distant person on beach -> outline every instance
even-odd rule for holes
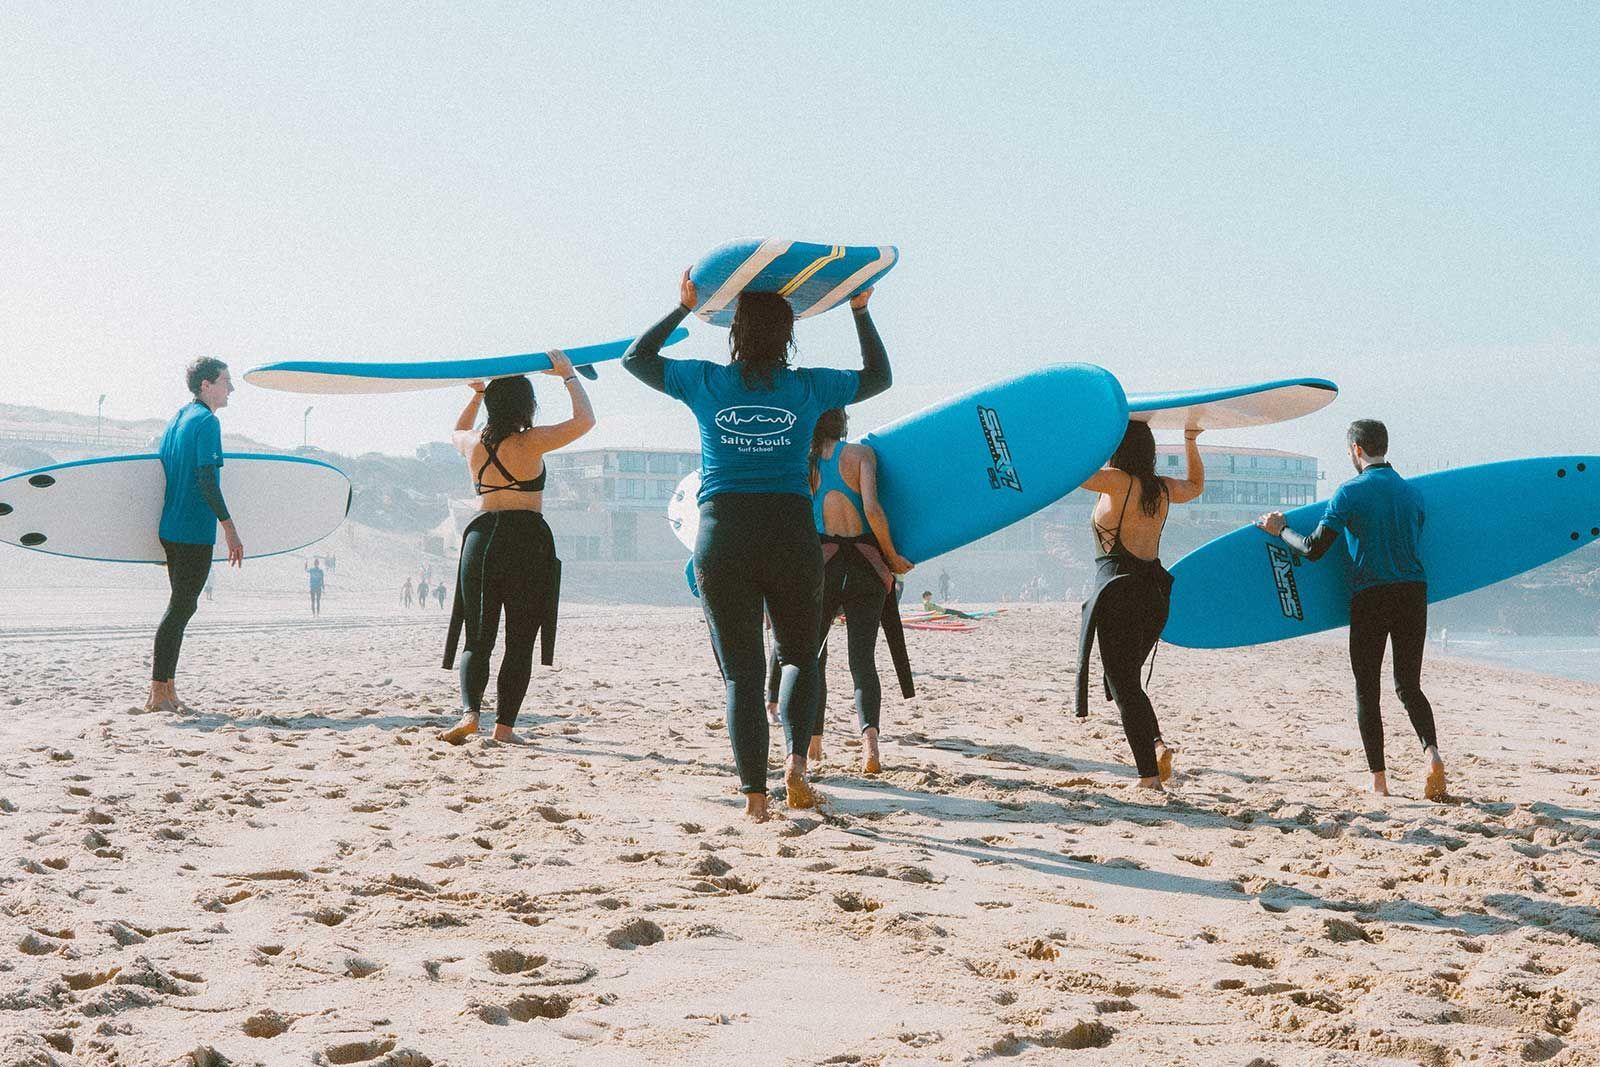
[[[1100,494],[1091,517],[1098,552],[1094,588],[1083,608],[1079,650],[1075,714],[1087,717],[1089,664],[1095,639],[1099,640],[1105,690],[1116,703],[1139,774],[1139,787],[1163,792],[1163,783],[1171,777],[1175,750],[1164,741],[1157,718],[1140,676],[1145,660],[1152,654],[1169,614],[1172,578],[1159,560],[1160,540],[1172,504],[1183,504],[1198,498],[1204,490],[1204,468],[1197,444],[1200,428],[1185,430],[1186,476],[1183,481],[1156,475],[1156,442],[1147,423],[1131,419],[1116,453],[1081,487]]]
[[[408,575],[402,588],[403,606],[408,607],[412,606],[413,602],[413,588],[411,580]]]
[[[442,579],[435,585],[434,594],[440,608],[443,609],[445,604],[447,595],[445,583]]]
[[[430,588],[426,580],[423,579],[418,581],[417,592],[418,604],[419,608],[426,608],[428,603],[429,593]]]
[[[190,711],[175,692],[175,674],[186,627],[197,610],[199,595],[208,583],[219,522],[224,535],[229,564],[241,567],[245,551],[220,489],[220,471],[224,463],[220,423],[215,412],[226,406],[233,387],[225,362],[204,356],[189,364],[185,381],[194,399],[177,413],[165,429],[159,449],[165,480],[159,536],[166,560],[170,590],[169,604],[156,632],[147,710]]]
[[[208,577],[204,589],[205,596],[208,602],[214,601],[214,581]]]
[[[1347,430],[1347,447],[1357,475],[1337,489],[1316,529],[1307,537],[1287,527],[1283,513],[1263,514],[1257,524],[1312,561],[1320,559],[1343,533],[1355,567],[1350,606],[1349,653],[1354,676],[1358,725],[1375,793],[1389,796],[1380,705],[1381,675],[1386,646],[1392,645],[1394,686],[1430,763],[1423,794],[1429,801],[1447,798],[1445,766],[1439,751],[1433,711],[1420,683],[1427,628],[1427,578],[1418,548],[1426,515],[1421,494],[1387,463],[1388,433],[1382,421],[1358,419]]]
[[[573,414],[563,422],[545,426],[534,425],[537,408],[531,380],[521,376],[471,383],[472,394],[456,423],[453,443],[469,464],[480,513],[468,525],[463,536],[454,603],[444,664],[450,667],[458,638],[464,635],[458,671],[462,706],[461,721],[439,736],[456,745],[476,735],[494,647],[502,614],[506,630],[505,649],[497,677],[495,741],[517,742],[513,729],[530,681],[535,640],[543,633],[541,663],[552,664],[561,572],[552,534],[540,510],[548,472],[544,457],[580,438],[596,425],[592,407],[570,360],[560,350],[551,350],[549,374],[563,379]],[[482,431],[473,432],[481,402],[487,413]],[[443,607],[446,585],[441,578],[436,592]]]
[[[950,598],[950,592],[951,582],[949,574],[946,570],[941,569],[938,579],[937,585],[938,591],[938,598],[942,601]]]
[[[325,575],[319,561],[315,558],[305,567],[308,578],[312,615],[316,616],[320,615],[320,604],[325,582]]]
[[[944,606],[933,599],[933,592],[924,590],[921,596],[922,611],[962,619],[971,619],[975,616],[956,609]]]
[[[842,610],[846,618],[847,656],[852,678],[857,725],[863,745],[862,773],[873,776],[881,771],[879,740],[882,695],[874,652],[879,631],[886,626],[885,605],[896,576],[912,570],[912,563],[897,552],[887,516],[877,496],[877,457],[871,446],[844,441],[848,426],[847,413],[842,408],[825,411],[816,422],[810,452],[813,520],[822,543],[824,564],[817,699],[808,760],[821,760],[826,703],[827,636],[834,617]],[[897,606],[891,605],[890,642],[901,641],[897,656],[905,658]]]
[[[661,349],[671,332],[696,306],[699,294],[686,269],[680,283],[680,303],[632,344],[621,363],[643,383],[688,405],[700,425],[702,484],[697,498],[701,516],[693,567],[716,658],[725,680],[727,725],[748,818],[760,821],[768,818],[767,775],[769,724],[763,712],[764,678],[762,606],[769,612],[783,678],[778,703],[787,734],[785,782],[790,807],[813,808],[817,799],[806,777],[815,695],[823,556],[811,512],[808,454],[814,424],[822,412],[876,396],[892,384],[888,358],[867,309],[870,288],[850,300],[862,358],[861,371],[789,367],[794,345],[794,311],[786,299],[776,293],[740,292],[728,337],[730,362],[662,358]]]

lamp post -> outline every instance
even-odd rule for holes
[[[308,444],[308,422],[309,416],[313,409],[313,406],[308,406],[303,413],[303,448]]]
[[[97,425],[96,438],[98,443],[101,437],[103,403],[106,398],[106,394],[101,393],[97,402]]]

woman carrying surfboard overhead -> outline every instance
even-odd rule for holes
[[[795,312],[778,293],[743,292],[738,296],[729,336],[730,362],[664,359],[661,344],[698,303],[696,287],[685,270],[677,306],[633,343],[621,362],[638,380],[688,405],[699,422],[702,453],[700,517],[693,567],[717,661],[725,679],[727,724],[748,817],[766,819],[769,726],[763,710],[765,673],[761,607],[767,605],[782,673],[778,710],[787,735],[785,780],[790,807],[811,807],[817,801],[805,775],[815,701],[823,558],[812,514],[808,456],[814,426],[821,413],[880,394],[891,385],[890,363],[867,310],[870,288],[850,299],[862,355],[861,371],[790,367]]]
[[[876,454],[869,446],[843,441],[849,424],[843,408],[826,411],[817,420],[810,451],[813,519],[822,542],[824,565],[817,704],[808,759],[820,760],[826,704],[827,633],[842,608],[846,618],[848,662],[852,677],[857,724],[863,743],[863,774],[873,775],[881,770],[879,743],[881,688],[875,660],[875,645],[880,627],[884,630],[906,697],[914,696],[898,605],[890,597],[896,575],[908,572],[913,565],[895,550],[888,519],[878,498]]]
[[[1419,549],[1425,515],[1421,493],[1395,472],[1386,459],[1389,437],[1384,423],[1374,420],[1357,420],[1347,430],[1347,447],[1357,475],[1336,490],[1314,532],[1308,537],[1288,528],[1283,513],[1261,515],[1256,524],[1313,562],[1321,558],[1343,534],[1355,565],[1350,606],[1349,653],[1355,682],[1358,725],[1376,794],[1388,795],[1379,684],[1386,645],[1392,643],[1395,688],[1429,761],[1424,798],[1438,801],[1446,798],[1445,765],[1439,752],[1433,711],[1420,683],[1427,628],[1427,579]]]
[[[1155,712],[1140,678],[1141,669],[1154,648],[1168,616],[1172,579],[1159,560],[1160,539],[1171,506],[1198,499],[1204,489],[1204,469],[1196,441],[1201,429],[1185,429],[1186,477],[1182,480],[1157,476],[1155,469],[1156,451],[1153,433],[1144,421],[1129,421],[1123,440],[1104,468],[1085,481],[1083,488],[1100,494],[1091,519],[1098,550],[1094,588],[1083,609],[1078,661],[1076,716],[1087,717],[1088,667],[1094,641],[1099,640],[1106,692],[1116,702],[1140,777],[1139,786],[1159,791],[1172,773],[1173,750],[1164,742]]]
[[[152,681],[146,709],[174,712],[192,710],[178,698],[175,687],[175,673],[187,625],[197,610],[199,597],[209,579],[218,525],[224,533],[229,564],[241,567],[245,551],[220,489],[220,471],[223,461],[220,423],[215,413],[226,405],[234,388],[225,362],[203,356],[193,361],[186,370],[186,383],[193,397],[171,420],[162,436],[159,452],[165,478],[159,537],[166,561],[170,590],[169,603],[156,632],[152,661]]]
[[[552,349],[547,373],[563,378],[572,405],[572,417],[554,425],[534,426],[536,406],[531,380],[522,376],[470,383],[472,394],[457,421],[452,441],[469,463],[480,512],[464,530],[453,608],[443,665],[449,669],[464,633],[458,670],[462,705],[461,721],[440,735],[442,740],[458,745],[476,734],[501,614],[505,618],[506,646],[497,678],[495,741],[516,742],[513,728],[529,683],[535,639],[541,637],[541,663],[552,664],[561,575],[552,535],[541,511],[547,472],[544,456],[584,436],[596,421],[583,386],[566,354]],[[472,432],[481,403],[488,412],[483,430]],[[445,586],[441,578],[437,592],[442,606]]]

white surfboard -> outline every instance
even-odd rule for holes
[[[99,458],[44,467],[0,479],[0,542],[55,555],[111,562],[164,563],[158,532],[165,485],[164,470],[157,455],[131,455]],[[324,462],[303,457],[246,453],[225,453],[219,484],[249,559],[299,550],[328,536],[343,522],[350,504],[350,481],[343,472]],[[219,527],[215,560],[226,560],[226,546]]]
[[[1147,422],[1154,429],[1202,428],[1208,430],[1234,429],[1268,425],[1304,416],[1327,406],[1337,397],[1338,387],[1330,380],[1315,378],[1296,378],[1228,388],[1128,394],[1129,419]]]
[[[697,499],[701,481],[699,469],[691,472],[681,480],[667,506],[667,516],[675,535],[685,547],[694,550],[700,519]]]

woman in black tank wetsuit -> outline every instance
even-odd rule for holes
[[[481,511],[464,532],[444,667],[452,665],[458,638],[464,635],[458,668],[463,714],[457,725],[441,733],[441,739],[457,745],[475,735],[501,615],[506,619],[506,646],[497,680],[495,741],[516,741],[512,730],[530,679],[534,644],[543,630],[542,663],[552,663],[560,567],[549,528],[540,512],[546,479],[544,455],[577,440],[596,423],[586,394],[567,356],[553,349],[549,373],[565,380],[574,415],[564,422],[548,426],[533,426],[536,405],[531,382],[524,376],[472,383],[473,394],[457,421],[452,441],[469,463]],[[481,400],[488,411],[482,432],[472,433]]]
[[[1196,499],[1204,488],[1204,472],[1196,441],[1201,430],[1192,428],[1185,431],[1187,469],[1185,481],[1155,475],[1155,440],[1146,422],[1130,421],[1122,443],[1104,468],[1084,483],[1083,488],[1101,494],[1092,517],[1098,552],[1094,590],[1084,607],[1079,650],[1076,715],[1087,716],[1087,672],[1093,644],[1098,636],[1107,693],[1117,704],[1140,777],[1139,786],[1159,791],[1172,772],[1172,750],[1162,739],[1159,723],[1140,679],[1141,668],[1153,650],[1167,619],[1172,579],[1159,560],[1160,537],[1171,505]]]

